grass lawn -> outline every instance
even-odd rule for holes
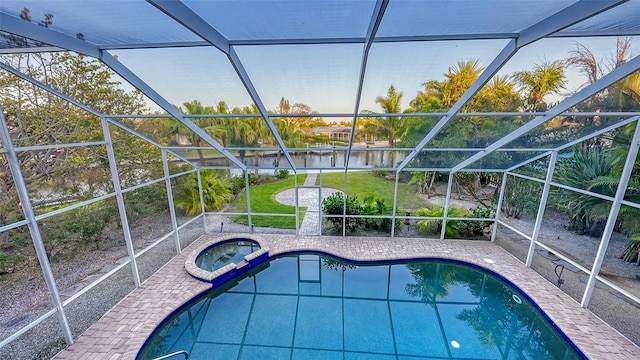
[[[286,205],[276,201],[275,195],[279,192],[287,189],[294,188],[294,176],[290,175],[288,178],[282,181],[260,185],[250,187],[251,213],[259,213],[295,214],[295,206]],[[255,226],[279,228],[295,229],[295,217],[286,217],[260,216],[252,215],[252,222]],[[246,193],[244,190],[231,204],[230,211],[237,212],[242,212],[246,211]],[[242,215],[235,217],[234,221],[243,224],[248,224],[248,215]],[[300,207],[299,221],[302,222],[306,208]],[[303,184],[306,178],[306,174],[298,176],[298,184]]]
[[[367,171],[355,171],[348,173],[347,180],[347,192],[350,194],[355,194],[361,199],[365,194],[373,192],[387,199],[390,204],[393,204],[395,182],[390,180],[375,176]],[[415,186],[400,182],[398,186],[398,207],[400,208],[413,210],[427,206],[425,202],[420,197],[416,196],[417,190]],[[335,172],[333,173],[322,173],[322,186],[325,187],[335,188],[344,191],[344,172]],[[316,185],[319,185],[320,177],[316,181]]]

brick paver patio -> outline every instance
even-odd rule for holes
[[[640,359],[640,349],[589,311],[580,307],[574,300],[494,243],[479,241],[469,241],[377,238],[371,237],[332,237],[273,235],[248,236],[258,241],[264,249],[268,247],[270,256],[294,251],[309,250],[318,251],[358,261],[389,259],[424,258],[432,257],[461,260],[493,270],[514,283],[527,293],[590,359],[602,359],[631,360]],[[55,360],[78,359],[134,359],[145,340],[160,322],[175,309],[196,295],[208,289],[210,285],[192,278],[185,269],[185,261],[193,252],[207,244],[230,238],[226,235],[204,235],[167,264],[78,338],[76,343],[57,355]],[[240,237],[248,237],[244,233]]]

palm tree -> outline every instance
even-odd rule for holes
[[[484,71],[485,67],[480,65],[479,59],[472,59],[467,61],[457,63],[456,67],[450,67],[448,71],[445,75],[446,79],[443,83],[447,84],[442,88],[446,91],[443,103],[448,108],[454,105],[460,98],[478,78],[480,74]]]
[[[512,77],[496,75],[483,87],[475,98],[473,110],[477,111],[508,112],[517,111],[522,101],[519,93],[517,90],[517,86]]]
[[[184,109],[179,109],[184,113],[191,115],[198,114],[214,114],[214,109],[209,106],[205,107],[197,100],[191,100],[193,101],[183,103]],[[203,145],[203,141],[201,137],[181,124],[176,123],[176,126],[174,132],[179,135],[185,136],[192,145],[198,147]],[[208,133],[207,129],[213,124],[213,118],[201,118],[199,119],[192,119],[193,122]],[[197,149],[197,151],[201,165],[205,165],[204,157],[201,149]]]
[[[525,94],[526,98],[524,106],[524,111],[545,111],[548,107],[544,100],[545,96],[556,93],[565,88],[566,82],[564,71],[564,65],[562,61],[556,60],[557,61],[547,62],[535,65],[532,70],[525,70],[514,73],[514,78],[520,85],[521,89]]]
[[[386,98],[380,96],[376,98],[376,103],[380,104],[384,113],[393,114],[401,113],[401,107],[400,103],[403,93],[397,93],[393,85],[391,85],[388,90]],[[381,118],[381,126],[388,135],[389,137],[389,146],[393,147],[399,131],[401,118],[391,117]]]

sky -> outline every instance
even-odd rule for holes
[[[276,109],[282,97],[293,103],[305,103],[319,113],[350,113],[354,111],[363,48],[362,44],[340,44],[336,45],[309,45],[237,46],[236,51],[252,82],[267,109]],[[245,106],[251,103],[251,99],[225,54],[214,48],[190,48],[130,50],[111,51],[122,62],[173,104],[178,105],[197,99],[204,105],[211,105],[223,100],[232,108]],[[381,111],[374,99],[378,96],[385,96],[390,84],[403,93],[402,108],[407,108],[409,102],[423,88],[422,83],[433,79],[442,80],[448,68],[461,61],[476,59],[483,65],[488,65],[507,43],[507,40],[466,40],[375,44],[371,50],[364,79],[360,110]],[[504,75],[528,69],[541,62],[566,59],[579,42],[590,48],[599,60],[607,61],[615,51],[615,37],[574,39],[568,38],[544,39],[520,49],[498,73]],[[574,92],[586,83],[586,78],[574,68],[566,68],[567,79],[566,94]],[[549,101],[559,101],[562,95],[550,96]],[[637,52],[640,42],[636,39],[633,49]]]

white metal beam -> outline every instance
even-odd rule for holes
[[[34,40],[53,46],[73,51],[94,57],[99,57],[100,51],[97,46],[86,41],[64,34],[58,32],[46,27],[0,12],[0,31],[3,31]]]
[[[584,136],[569,142],[551,150],[557,151],[561,151],[574,145],[618,128],[626,125],[630,123],[639,119],[639,116],[635,116],[606,127]],[[530,163],[543,157],[547,155],[547,153],[541,155],[544,155],[542,156],[539,155],[532,158],[528,159],[505,170],[505,171],[510,172],[520,167]],[[506,149],[502,148],[495,151],[505,151]]]
[[[146,1],[194,33],[198,35],[209,43],[228,55],[230,51],[230,45],[228,39],[216,30],[197,14],[181,1],[169,0],[148,0]]]
[[[236,157],[225,149],[214,139],[207,133],[186,117],[170,103],[129,69],[113,57],[109,53],[105,52],[106,56],[101,56],[100,59],[115,72],[126,80],[166,111],[206,142],[240,168],[246,171],[246,166]]]
[[[389,2],[388,0],[377,0],[367,32],[365,46],[362,54],[359,78],[352,121],[351,131],[345,163],[345,171],[347,171],[355,132],[362,92],[368,60],[368,56],[377,32]]]
[[[532,26],[520,32],[517,42],[517,47],[519,48],[536,41],[541,38],[559,31],[579,22],[594,16],[602,12],[628,1],[629,0],[581,0],[563,9]]]
[[[180,1],[164,0],[147,0],[147,1],[170,17],[184,26],[200,37],[226,54],[252,99],[258,108],[260,113],[264,119],[294,172],[296,171],[296,166],[286,149],[285,145],[275,127],[272,120],[234,49],[229,44],[228,40],[214,28],[197,14]],[[242,164],[241,168],[246,171],[246,166]]]
[[[416,148],[398,167],[398,171],[407,166],[407,164],[415,158],[420,150],[439,133],[442,129],[468,102],[506,63],[520,48],[528,44],[572,25],[578,22],[588,18],[628,0],[581,0],[534,25],[522,31],[517,40],[511,40],[464,94],[439,121],[423,139]]]
[[[409,155],[405,159],[398,167],[398,173],[410,163],[415,158],[425,145],[435,137],[445,126],[462,108],[500,69],[518,50],[515,40],[511,40],[496,57],[486,69],[482,73],[470,87],[443,117],[436,124]]]
[[[231,64],[234,68],[244,86],[260,112],[277,143],[294,172],[296,172],[296,166],[288,151],[287,152],[286,147],[269,114],[243,65],[238,56],[233,46],[228,57]]]
[[[108,125],[109,124],[106,118],[102,118],[102,128],[104,137],[107,144],[107,150],[108,160],[114,188],[116,195],[116,200],[119,212],[119,214],[127,251],[130,260],[130,264],[134,281],[136,288],[141,286],[141,282],[139,272],[135,255],[135,251],[128,221],[121,183],[118,172],[113,143]]]
[[[568,109],[576,105],[636,71],[640,68],[640,56],[637,56],[629,61],[580,91],[577,93],[561,102],[547,111],[545,115],[537,117],[488,146],[485,150],[470,157],[454,167],[452,171],[459,171],[479,160],[500,148],[508,144],[537,127],[557,116]]]
[[[163,149],[162,154],[163,169],[165,177],[165,185],[167,194],[167,198],[169,207],[172,226],[173,231],[175,238],[176,254],[178,255],[182,252],[180,241],[177,222],[171,182],[171,176],[168,164],[167,150]]]
[[[536,242],[538,240],[539,234],[541,229],[547,202],[550,191],[551,184],[558,156],[558,151],[553,151],[550,158],[545,181],[534,226],[534,228],[527,257],[525,263],[527,267],[531,267],[535,250]]]
[[[491,237],[491,241],[494,242],[497,234],[498,225],[500,220],[501,212],[501,208],[504,200],[504,196],[506,188],[507,178],[508,180],[508,174],[505,172],[502,177],[502,181],[498,201],[496,207],[495,221],[492,227]]]
[[[130,70],[108,53],[87,42],[8,15],[0,12],[0,30],[23,36],[55,46],[99,59],[126,80],[175,118],[182,123],[243,170],[247,169],[237,158],[223,148],[218,142],[187,118],[171,104]],[[79,106],[78,101],[73,101],[68,97],[63,98]],[[80,107],[97,115],[94,110],[90,110],[85,106]],[[57,91],[56,95],[62,94]]]

